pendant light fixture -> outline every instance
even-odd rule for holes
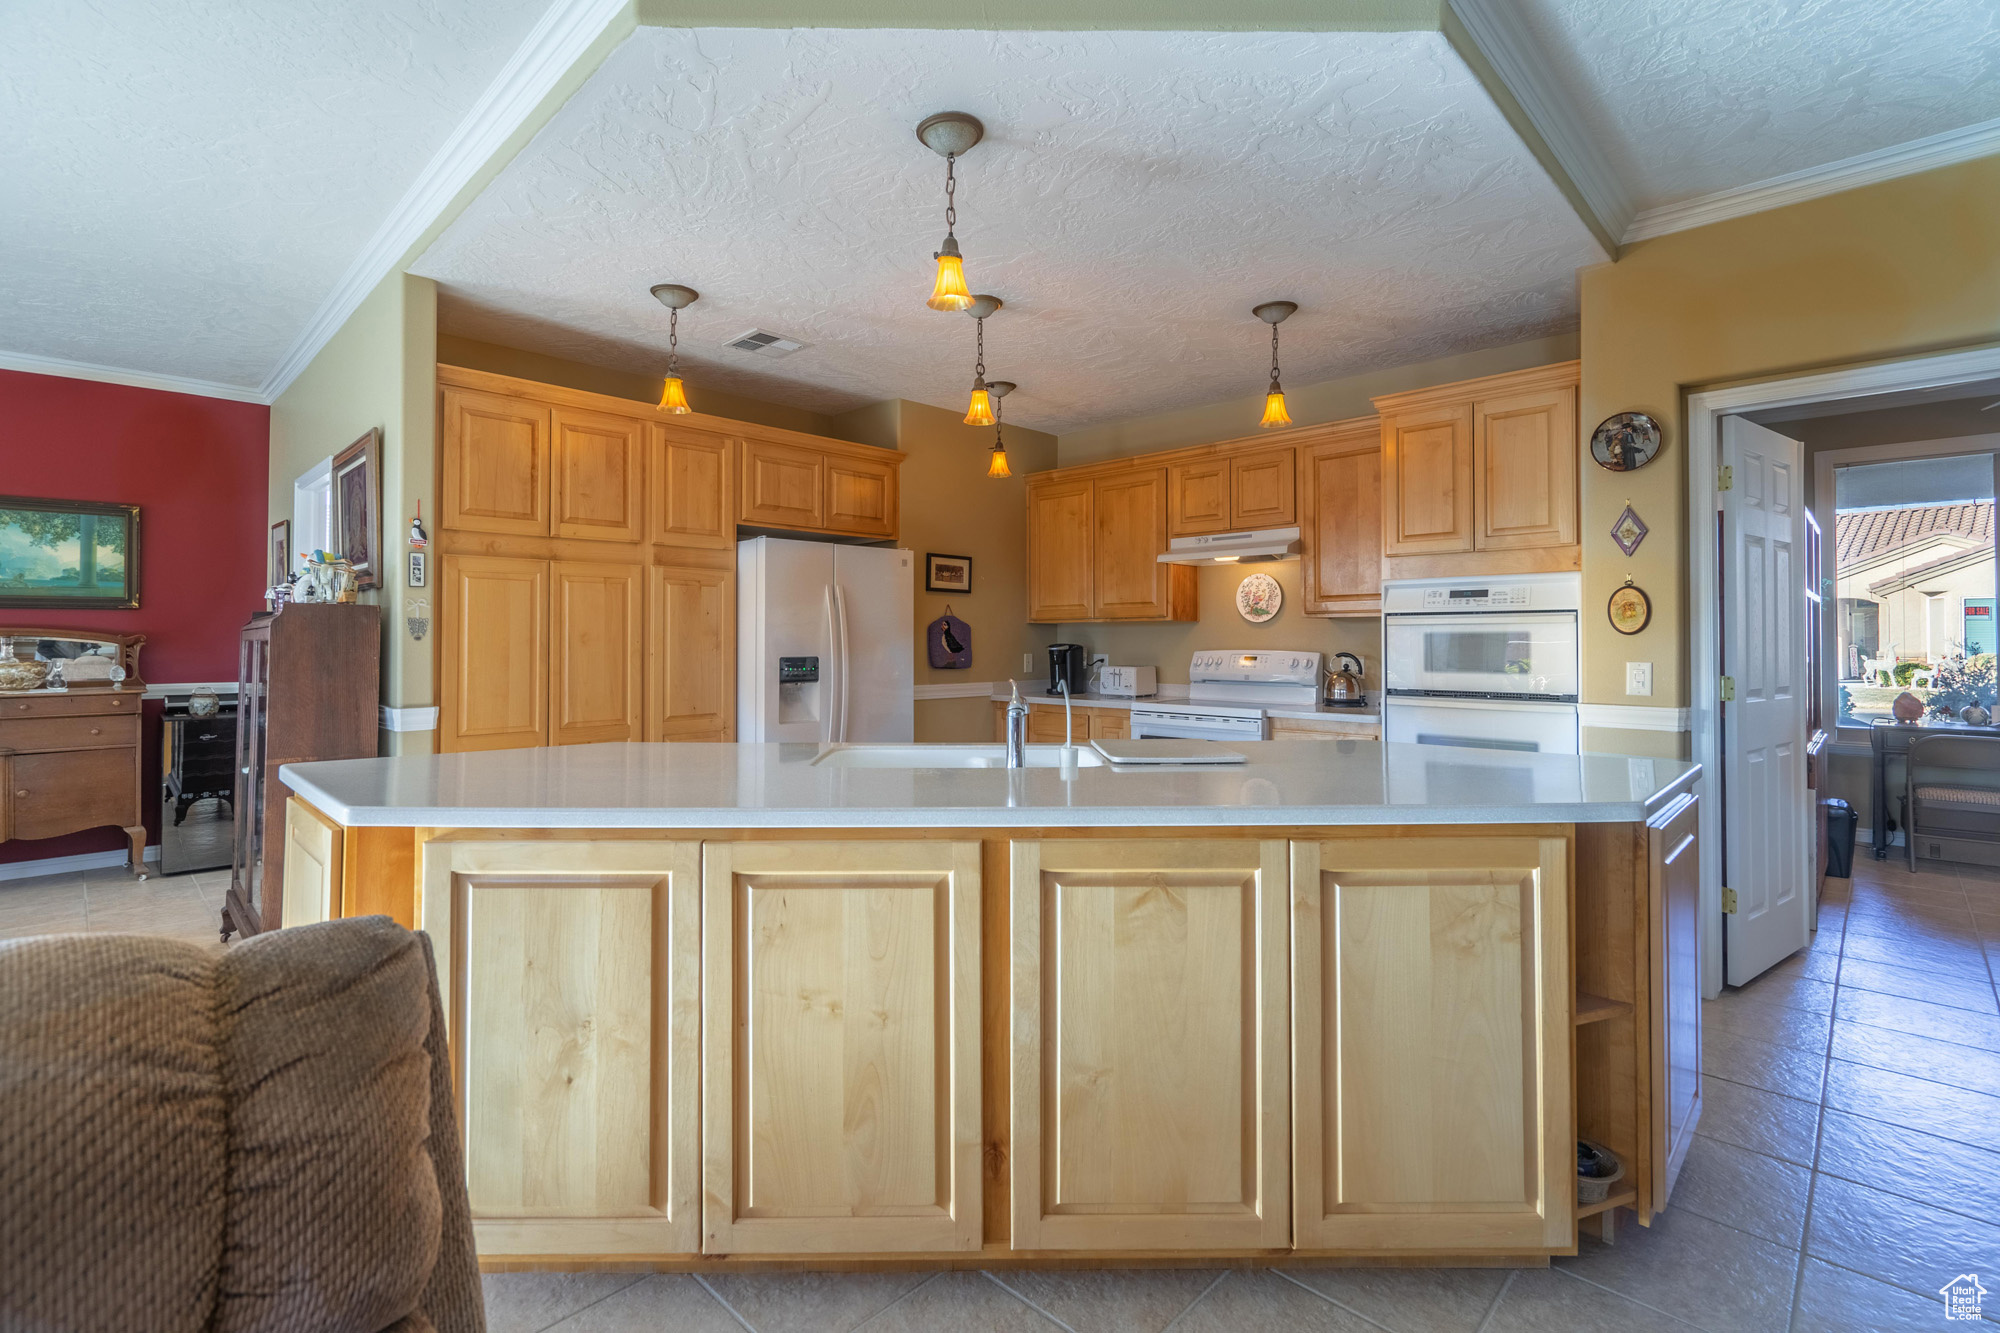
[[[670,309],[670,354],[659,409],[670,414],[686,414],[691,411],[678,370],[677,349],[677,323],[679,311],[689,306],[699,299],[699,292],[689,287],[678,284],[660,284],[651,287],[651,293]]]
[[[1002,308],[1003,302],[997,297],[982,294],[974,296],[966,313],[974,318],[977,326],[975,374],[971,390],[968,410],[963,424],[978,426],[995,424],[990,388],[984,377],[983,342],[983,324],[986,317]]]
[[[1266,428],[1283,426],[1291,424],[1280,383],[1279,370],[1279,342],[1278,325],[1297,310],[1297,304],[1290,301],[1275,301],[1261,304],[1253,308],[1253,315],[1271,325],[1271,373],[1263,416],[1259,424]]]
[[[933,289],[926,303],[932,309],[942,311],[964,311],[972,305],[973,298],[965,281],[962,256],[955,235],[955,160],[983,139],[983,125],[974,117],[964,112],[941,112],[928,117],[917,126],[916,133],[920,141],[946,159],[946,210],[947,234],[934,256],[937,266]]]
[[[1000,415],[1004,397],[1016,387],[1012,381],[992,381],[985,386],[992,398],[995,415],[996,438],[991,450],[987,476],[996,480],[1012,477],[1002,435]]]

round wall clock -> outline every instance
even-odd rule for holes
[[[1607,606],[1607,614],[1612,627],[1621,634],[1632,635],[1641,632],[1649,623],[1652,609],[1649,596],[1629,581],[1612,593]]]
[[[1631,471],[1643,466],[1655,456],[1661,447],[1662,433],[1658,423],[1645,413],[1627,413],[1615,414],[1601,422],[1591,437],[1592,458],[1601,466],[1615,472]]]
[[[1263,623],[1276,615],[1282,606],[1283,596],[1282,588],[1274,578],[1267,574],[1257,573],[1246,577],[1239,586],[1236,595],[1236,607],[1243,618],[1254,623]]]

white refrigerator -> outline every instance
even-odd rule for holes
[[[914,734],[913,559],[909,550],[759,537],[738,543],[737,738],[743,742],[911,742]]]

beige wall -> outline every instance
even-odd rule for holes
[[[419,707],[433,704],[433,636],[414,641],[405,627],[407,529],[420,501],[427,516],[435,513],[433,486],[435,447],[435,283],[396,273],[383,281],[272,406],[269,521],[291,517],[294,480],[374,427],[383,428],[381,495],[384,588],[362,594],[362,600],[383,607],[382,700],[394,706]],[[433,732],[383,733],[384,753],[429,753]]]
[[[1586,702],[1686,706],[1690,614],[1684,410],[1687,391],[1989,343],[2000,338],[2000,158],[1996,156],[1631,245],[1618,262],[1582,273],[1582,429],[1620,411],[1647,411],[1662,422],[1667,441],[1659,457],[1639,472],[1616,475],[1586,464],[1583,471],[1585,623],[1583,697]],[[1594,611],[1629,574],[1654,598],[1654,622],[1637,637],[1620,636]],[[1634,558],[1623,558],[1606,533],[1628,499],[1652,530]],[[1654,662],[1654,694],[1648,701],[1623,695],[1623,664],[1630,659]]]
[[[1574,359],[1578,354],[1578,336],[1564,334],[1328,381],[1286,388],[1287,407],[1295,425],[1309,425],[1373,414],[1373,397]],[[1244,382],[1256,392],[1224,402],[1116,422],[1063,433],[1057,442],[1061,467],[1124,456],[1242,437],[1256,432],[1264,403],[1260,370],[1250,364]]]

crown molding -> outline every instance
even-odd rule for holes
[[[265,405],[268,401],[259,389],[171,375],[157,374],[23,353],[0,351],[0,369],[117,384],[153,390]]]
[[[1474,73],[1496,80],[1532,129],[1522,135],[1578,211],[1580,217],[1615,259],[1620,239],[1635,213],[1631,194],[1585,127],[1584,117],[1569,96],[1540,45],[1520,20],[1518,7],[1503,0],[1447,0],[1444,31],[1465,56],[1468,42],[1488,67],[1482,71],[1474,61]],[[1503,115],[1513,110],[1500,98]],[[1517,132],[1528,129],[1516,122]]]
[[[1697,198],[1639,211],[1621,237],[1625,244],[1724,221],[1995,154],[2000,152],[2000,119],[1995,119]]]
[[[397,203],[259,388],[265,402],[274,402],[306,368],[370,294],[446,214],[457,198],[532,120],[548,98],[621,15],[629,15],[631,0],[557,0]]]

